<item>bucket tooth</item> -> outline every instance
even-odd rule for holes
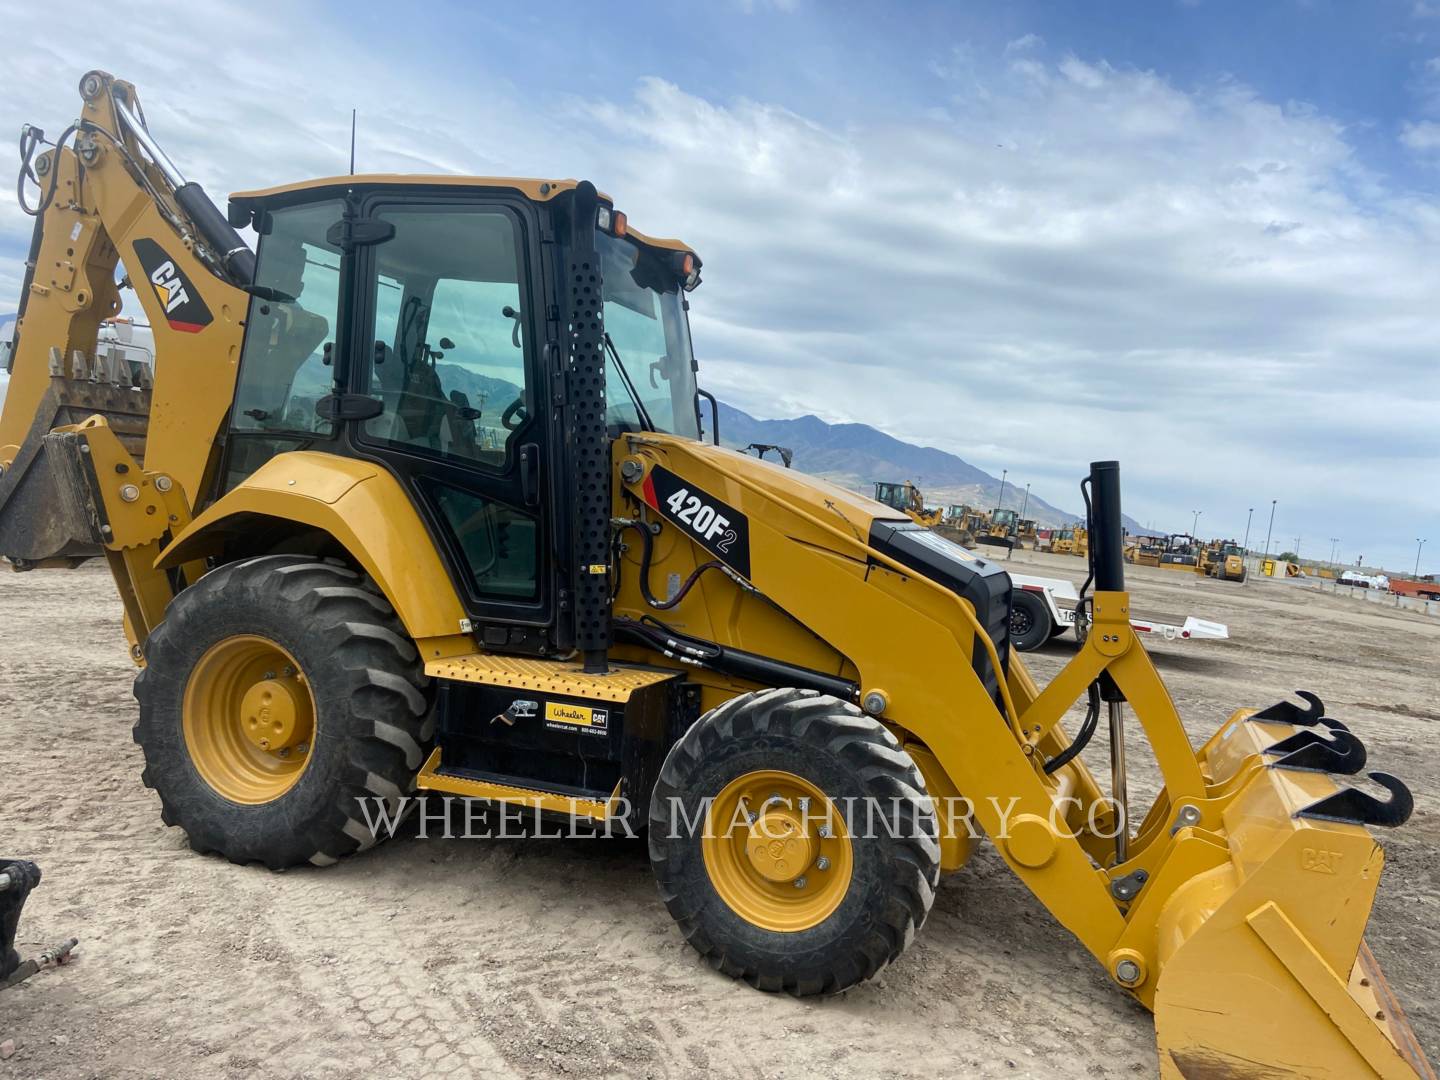
[[[1359,773],[1366,763],[1367,755],[1363,743],[1345,728],[1336,728],[1328,737],[1313,729],[1303,729],[1270,745],[1263,752],[1279,759],[1270,763],[1270,767],[1354,775]]]
[[[1318,695],[1306,690],[1297,690],[1296,695],[1307,702],[1307,707],[1303,708],[1289,701],[1278,702],[1251,715],[1249,720],[1278,723],[1286,723],[1299,727],[1312,727],[1324,717],[1325,707]]]
[[[1388,801],[1382,801],[1356,788],[1346,787],[1297,811],[1295,816],[1360,825],[1395,827],[1406,823],[1414,809],[1413,797],[1405,784],[1393,775],[1381,772],[1371,772],[1368,778],[1390,791],[1391,797]]]

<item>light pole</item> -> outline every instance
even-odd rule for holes
[[[1332,548],[1329,561],[1332,566],[1336,564],[1336,556],[1339,538],[1330,538],[1332,543]]]
[[[1251,528],[1251,521],[1253,517],[1253,507],[1247,509],[1247,523],[1244,540],[1242,547],[1243,554],[1248,557],[1248,540]]]
[[[1427,540],[1423,539],[1417,538],[1417,556],[1415,566],[1414,576],[1417,580],[1419,576],[1419,568],[1421,553],[1424,544]]]
[[[1295,543],[1294,553],[1297,563],[1299,560],[1299,555],[1302,538],[1301,536],[1296,536]]]
[[[1000,489],[999,497],[997,501],[997,510],[1003,507],[1003,497],[1006,484],[1006,478],[1008,475],[1008,470],[1002,470],[1002,483]]]
[[[1024,519],[1024,515],[1028,507],[1028,498],[1031,484],[1027,483],[1026,485],[1024,498],[1020,514],[1021,519]]]
[[[1276,505],[1278,500],[1272,500],[1272,507],[1268,525],[1267,526],[1267,537],[1264,552],[1264,556],[1268,558],[1268,552],[1271,541],[1271,536],[1273,528],[1273,524]]]
[[[1193,511],[1192,524],[1192,531],[1191,535],[1193,538],[1196,534],[1196,530],[1198,526],[1198,518],[1202,513],[1201,509]]]

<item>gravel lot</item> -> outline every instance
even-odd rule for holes
[[[459,1075],[492,1076],[986,1076],[1089,1077],[1155,1074],[1151,1017],[1113,988],[1095,963],[1011,875],[988,844],[963,871],[943,879],[931,917],[909,952],[878,980],[835,999],[798,1001],[758,993],[715,974],[684,946],[657,897],[638,842],[401,839],[334,867],[276,874],[190,853],[180,832],[160,824],[158,800],[140,784],[140,755],[129,734],[136,713],[118,603],[104,569],[0,575],[0,606],[8,644],[0,671],[0,849],[41,863],[46,879],[27,907],[20,940],[30,952],[72,933],[82,939],[75,961],[0,996],[0,1039],[16,1043],[0,1077],[283,1076]],[[1152,649],[1197,745],[1238,705],[1266,705],[1300,686],[1314,690],[1367,742],[1372,763],[1409,781],[1418,809],[1406,827],[1382,836],[1390,859],[1368,937],[1428,1051],[1440,1046],[1438,861],[1440,755],[1429,740],[1439,729],[1440,620],[1258,579],[1242,587],[1149,568],[1129,568],[1138,615],[1193,614],[1230,624],[1230,642],[1156,643]],[[1023,553],[1015,569],[1081,578],[1081,560]],[[1026,660],[1042,681],[1056,672],[1075,648],[1065,637]],[[1154,775],[1138,741],[1131,747],[1134,788],[1153,793]],[[1087,756],[1101,769],[1107,755],[1100,736]]]

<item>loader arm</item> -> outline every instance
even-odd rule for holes
[[[1021,880],[1100,962],[1114,982],[1156,1013],[1163,1076],[1429,1076],[1433,1074],[1362,940],[1384,859],[1365,825],[1398,825],[1408,814],[1409,796],[1400,782],[1378,773],[1396,795],[1388,808],[1325,774],[1357,772],[1365,757],[1354,736],[1309,737],[1310,718],[1288,707],[1237,711],[1198,753],[1132,624],[1123,580],[1117,470],[1094,467],[1097,522],[1087,534],[1097,559],[1092,628],[1079,652],[1046,687],[1038,687],[1017,655],[997,657],[992,644],[1004,633],[984,624],[985,596],[959,592],[942,574],[886,550],[879,538],[913,526],[888,519],[882,505],[857,506],[794,474],[722,449],[666,437],[632,436],[616,449],[624,484],[616,514],[647,513],[683,527],[666,496],[678,490],[745,526],[743,544],[720,552],[773,607],[753,604],[730,627],[713,621],[725,583],[662,616],[694,633],[700,628],[740,648],[782,640],[780,625],[794,619],[853,665],[854,700],[886,722],[923,771],[933,798],[959,797],[960,810],[939,809],[943,868],[953,869],[969,850],[962,831],[972,816]],[[1079,757],[1061,758],[1072,742],[1060,719],[1097,682],[1103,689],[1114,745],[1123,744],[1123,711],[1134,714],[1154,755],[1165,785],[1148,812],[1129,814],[1122,755],[1113,761],[1112,789],[1107,794]],[[622,586],[615,608],[620,619],[642,618],[647,606],[632,584]],[[956,574],[968,565],[982,583],[999,565],[954,548]],[[658,559],[656,576],[672,568]]]

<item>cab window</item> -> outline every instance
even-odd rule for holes
[[[258,249],[256,284],[271,291],[270,298],[251,297],[231,423],[233,431],[332,434],[332,423],[315,415],[316,402],[331,392],[333,367],[327,365],[326,343],[333,342],[339,295],[339,252],[325,241],[326,229],[341,216],[342,204],[337,200],[272,211]]]
[[[503,468],[518,430],[526,420],[529,399],[517,225],[510,213],[494,208],[408,207],[379,211],[377,216],[395,225],[395,234],[375,249],[375,319],[368,391],[383,403],[382,414],[365,422],[366,437],[409,450]]]

